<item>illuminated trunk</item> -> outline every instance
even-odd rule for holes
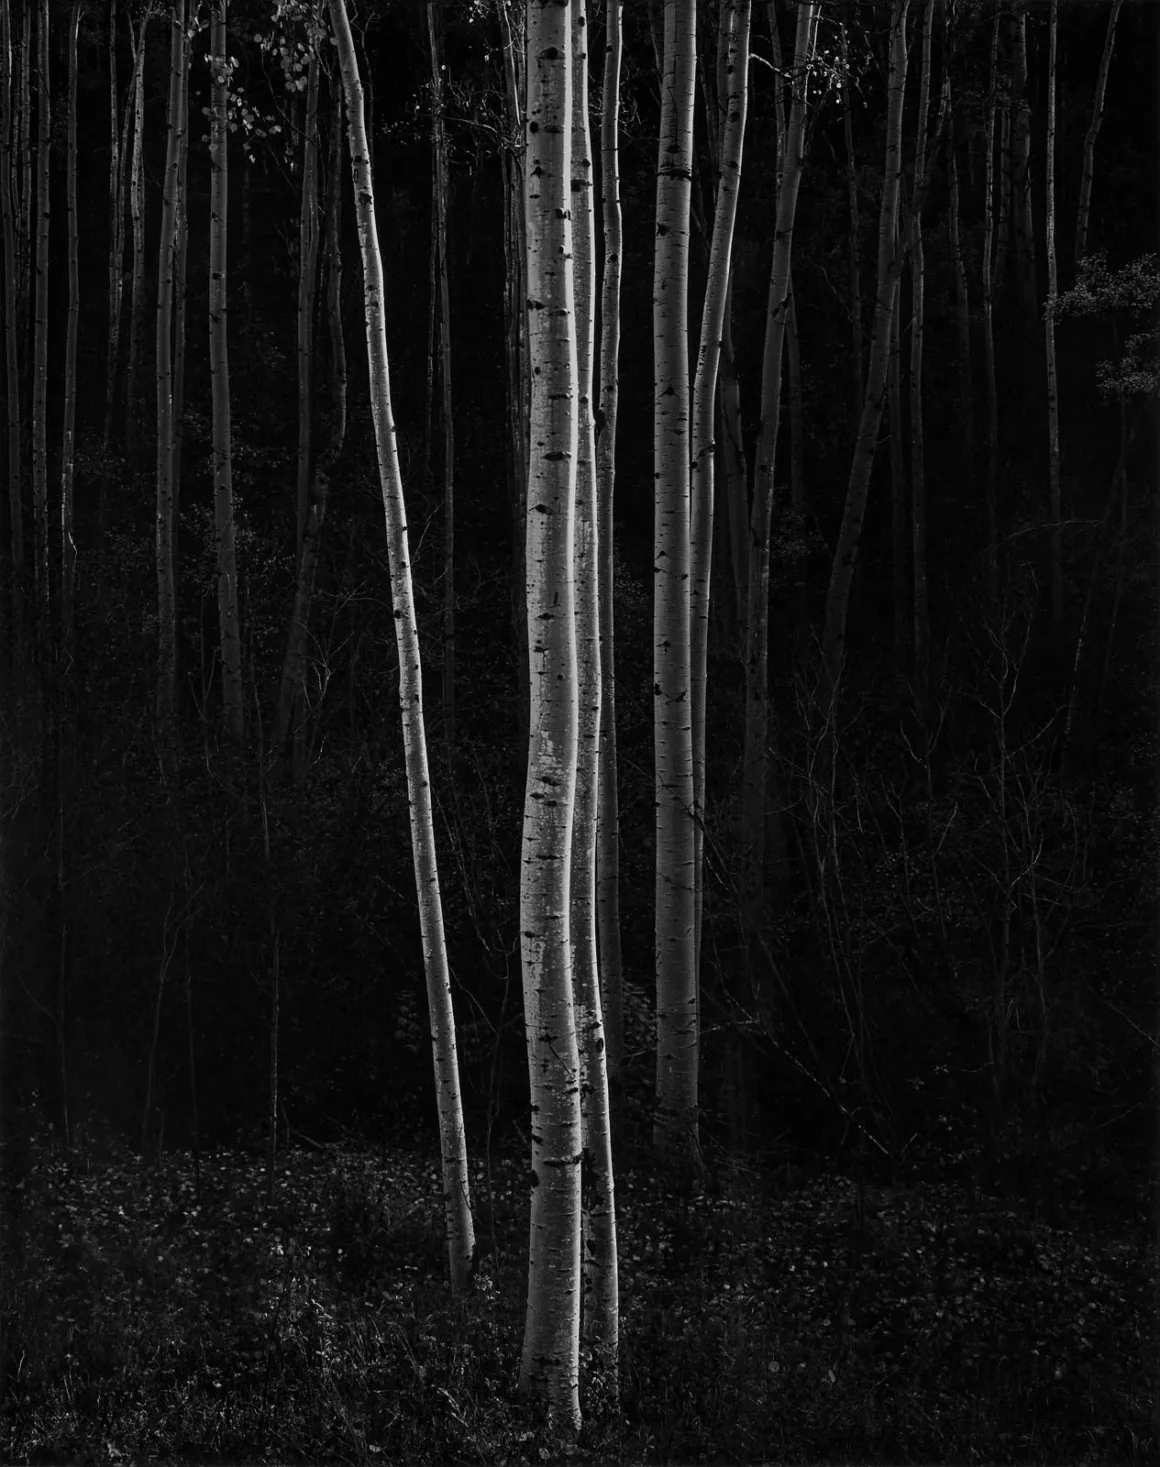
[[[1091,121],[1085,135],[1076,229],[1075,258],[1077,262],[1086,255],[1090,212],[1091,189],[1094,175],[1094,151],[1103,119],[1107,80],[1114,48],[1115,31],[1123,0],[1113,0],[1108,16],[1107,30],[1097,78]]]
[[[307,515],[312,462],[312,427],[314,359],[313,324],[318,265],[319,238],[317,173],[318,169],[318,135],[317,112],[319,77],[318,43],[312,42],[307,78],[303,140],[302,182],[299,219],[299,271],[297,305],[297,371],[298,427],[296,518],[296,565],[301,561]]]
[[[2,224],[4,255],[4,279],[6,390],[8,445],[7,461],[9,481],[8,498],[12,584],[12,609],[11,632],[15,648],[19,649],[23,610],[24,565],[22,487],[22,422],[17,315],[19,264],[13,191],[13,151],[11,142],[13,127],[12,95],[15,89],[11,45],[10,12],[8,4],[0,4],[0,143],[0,217]]]
[[[1055,227],[1056,66],[1058,22],[1058,0],[1050,0],[1046,148],[1045,248],[1047,272],[1047,298],[1045,314],[1045,355],[1048,419],[1049,483],[1051,524],[1050,547],[1051,603],[1053,630],[1058,643],[1062,644],[1063,622],[1062,509],[1059,397],[1055,342],[1054,308],[1058,291]]]
[[[994,326],[994,287],[993,254],[995,234],[994,187],[995,176],[994,155],[996,126],[998,42],[1002,9],[997,6],[992,29],[990,55],[990,89],[986,107],[982,281],[982,299],[988,420],[985,501],[987,538],[986,583],[988,608],[994,610],[997,598],[997,479],[998,421]]]
[[[931,60],[931,34],[935,0],[927,0],[924,18],[914,172],[915,203],[910,242],[912,292],[911,345],[909,371],[911,459],[913,609],[913,639],[916,713],[921,726],[925,719],[929,679],[929,627],[926,542],[925,453],[922,384],[925,313],[925,266],[921,208],[922,181],[925,175],[928,151],[933,152],[933,140],[928,136]]]
[[[71,662],[73,638],[73,609],[76,563],[74,532],[74,485],[77,338],[79,311],[77,184],[77,40],[82,0],[73,0],[67,36],[68,82],[68,103],[66,129],[66,217],[68,237],[68,308],[66,332],[61,460],[60,544],[61,566],[61,635],[66,661]]]
[[[50,634],[49,618],[50,596],[47,473],[48,292],[50,204],[51,106],[48,39],[49,21],[48,0],[37,3],[37,60],[38,100],[36,219],[34,276],[35,284],[32,401],[31,410],[32,440],[34,561],[34,583],[38,623],[38,641],[46,648]]]
[[[132,108],[133,126],[131,159],[129,169],[129,203],[133,243],[133,259],[131,280],[128,358],[126,380],[126,451],[130,464],[135,464],[138,450],[139,424],[139,374],[144,315],[144,256],[145,246],[143,169],[144,77],[146,31],[151,12],[147,5],[143,10],[134,50],[133,99]]]

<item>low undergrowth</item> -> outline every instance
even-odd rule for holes
[[[22,1225],[6,1239],[0,1298],[6,1357],[0,1459],[12,1463],[167,1461],[462,1462],[776,1460],[1099,1463],[1156,1460],[1149,1431],[1152,1337],[1144,1234],[1073,1214],[1064,1228],[1026,1220],[1012,1205],[942,1184],[859,1194],[845,1178],[794,1178],[777,1187],[737,1173],[714,1193],[673,1199],[647,1171],[626,1169],[618,1179],[622,1329],[619,1395],[586,1383],[584,1429],[575,1444],[555,1439],[527,1418],[515,1396],[526,1282],[526,1162],[508,1157],[473,1175],[480,1257],[470,1297],[453,1304],[446,1288],[436,1161],[414,1153],[315,1147],[281,1155],[271,1205],[264,1162],[239,1152],[216,1152],[194,1166],[175,1155],[148,1165],[126,1152],[67,1158],[42,1149],[20,1199]]]

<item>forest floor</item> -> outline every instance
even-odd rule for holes
[[[480,1259],[469,1298],[453,1304],[446,1281],[437,1158],[407,1150],[342,1146],[289,1149],[277,1159],[272,1205],[264,1159],[234,1151],[150,1160],[116,1149],[70,1159],[41,1147],[22,1193],[23,1227],[5,1246],[0,1305],[7,1359],[0,1450],[3,1463],[255,1462],[464,1463],[760,1461],[1141,1463],[1158,1459],[1149,1428],[1155,1345],[1146,1236],[1139,1222],[1074,1208],[1053,1223],[1031,1220],[1012,1203],[944,1184],[858,1191],[849,1178],[731,1171],[728,1185],[683,1199],[666,1194],[654,1174],[627,1166],[617,1177],[621,1319],[619,1404],[599,1378],[583,1385],[584,1429],[574,1444],[536,1430],[514,1398],[527,1282],[526,1157],[495,1158],[472,1174]]]

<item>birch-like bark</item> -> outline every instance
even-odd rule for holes
[[[76,564],[76,549],[74,535],[74,492],[77,339],[80,308],[79,297],[77,192],[77,43],[82,0],[73,0],[66,39],[68,90],[66,129],[66,204],[68,296],[65,354],[61,459],[60,532],[61,584],[61,639],[66,665],[71,664],[73,641],[73,610]]]
[[[1123,0],[1112,0],[1093,102],[1092,117],[1085,135],[1076,229],[1075,258],[1077,263],[1086,255],[1090,214],[1091,191],[1094,174],[1094,153],[1103,118],[1107,83],[1114,48],[1115,32]]]
[[[12,97],[15,87],[12,59],[10,7],[3,3],[0,7],[0,187],[0,219],[3,233],[7,430],[8,502],[12,580],[12,605],[11,632],[15,649],[19,651],[22,632],[24,576],[24,539],[22,497],[22,409],[20,391],[18,312],[17,300],[20,269],[15,224],[15,203],[13,198]]]
[[[170,751],[175,737],[176,691],[176,608],[175,553],[176,487],[173,480],[173,323],[179,171],[178,141],[182,118],[184,0],[174,0],[170,8],[170,69],[167,121],[168,131],[159,244],[156,331],[156,416],[157,420],[155,549],[158,602],[158,644],[156,714],[159,739],[163,750]]]
[[[753,960],[762,932],[766,810],[769,766],[768,652],[770,553],[775,469],[781,406],[784,340],[791,289],[792,243],[798,193],[803,169],[809,62],[813,54],[817,23],[817,7],[813,0],[806,0],[798,6],[790,112],[785,134],[768,299],[762,371],[761,416],[750,523],[746,657],[745,662],[746,712],[743,753],[741,835],[741,891],[742,925],[748,960]]]
[[[1055,305],[1058,289],[1055,229],[1055,172],[1058,0],[1051,0],[1049,16],[1045,189],[1045,245],[1047,276],[1047,299],[1045,313],[1045,356],[1048,420],[1049,487],[1051,524],[1050,539],[1050,565],[1052,624],[1057,643],[1062,644],[1063,624],[1062,507],[1059,398],[1055,340]]]
[[[611,1125],[604,1022],[598,968],[596,878],[602,684],[599,589],[600,577],[599,511],[594,428],[596,270],[591,141],[588,120],[588,29],[585,0],[571,0],[573,91],[571,114],[571,182],[578,409],[574,557],[574,607],[577,659],[578,736],[576,786],[572,836],[570,917],[575,1025],[579,1056],[582,1147],[582,1326],[584,1338],[613,1382],[618,1348],[618,1282]]]
[[[34,558],[34,586],[41,643],[46,647],[50,633],[49,616],[50,600],[47,462],[48,293],[50,205],[51,106],[49,59],[49,0],[37,0],[37,70],[38,94],[37,161],[34,330],[31,420],[32,438]]]
[[[1027,15],[1024,0],[1016,0],[1014,17],[1015,41],[1013,58],[1012,203],[1012,220],[1017,270],[1024,312],[1030,322],[1038,317],[1035,254],[1031,190],[1031,110],[1028,95],[1027,38]]]
[[[748,467],[741,426],[740,387],[735,364],[732,335],[733,278],[730,270],[719,367],[719,414],[726,484],[730,555],[735,596],[735,648],[743,655],[746,639],[749,558],[748,547],[749,508]]]
[[[184,437],[184,407],[186,340],[188,247],[189,241],[188,212],[189,96],[189,75],[192,40],[188,23],[183,29],[183,48],[182,67],[185,80],[181,97],[182,119],[178,140],[178,181],[175,258],[174,267],[172,433],[172,478],[179,505],[181,492]]]
[[[690,696],[690,407],[688,330],[689,230],[693,156],[696,0],[665,0],[661,125],[658,150],[653,295],[654,394],[654,729],[656,828],[655,931],[657,1037],[654,1145],[682,1164],[699,1165],[697,1101],[699,1044],[695,944],[695,828],[692,719]]]
[[[299,272],[297,302],[297,370],[298,426],[296,516],[296,566],[301,564],[312,468],[313,436],[314,316],[317,284],[319,243],[318,198],[318,110],[319,65],[318,43],[311,26],[310,51],[303,128],[303,155],[299,226]]]
[[[529,479],[527,489],[526,591],[530,694],[530,731],[521,859],[520,920],[525,1016],[532,1116],[532,1181],[527,1312],[519,1378],[519,1394],[538,1412],[574,1432],[580,1425],[578,1386],[581,1271],[581,1122],[579,1061],[573,999],[569,895],[578,734],[577,670],[573,564],[578,425],[569,148],[573,87],[568,0],[531,0],[527,8],[526,218],[529,371],[531,376]]]
[[[963,254],[959,180],[955,148],[953,122],[947,133],[947,157],[949,181],[949,206],[950,240],[955,283],[958,352],[959,406],[964,466],[970,471],[974,462],[974,426],[969,297]],[[949,109],[949,72],[944,79]]]
[[[724,59],[722,70],[723,94],[719,96],[724,116],[720,129],[718,185],[694,387],[691,462],[691,670],[695,836],[694,865],[695,897],[695,964],[699,989],[703,900],[703,849],[706,763],[705,732],[712,551],[713,542],[715,449],[714,424],[718,370],[728,302],[733,241],[740,182],[748,98],[750,0],[722,0],[719,21]]]
[[[922,182],[925,175],[928,150],[934,151],[928,132],[931,62],[931,36],[935,0],[927,0],[924,17],[914,168],[914,203],[910,243],[912,302],[909,377],[910,408],[913,607],[913,639],[916,712],[921,726],[925,720],[929,679],[929,627],[926,540],[925,452],[922,384],[925,316],[925,269],[921,206]]]
[[[905,31],[909,0],[892,0],[889,48],[888,103],[882,197],[880,204],[877,284],[874,324],[870,348],[867,386],[828,591],[822,641],[821,714],[830,723],[844,664],[848,609],[882,409],[891,328],[903,251],[895,248],[902,167],[901,133],[907,59]],[[921,183],[916,179],[915,212],[921,207]]]
[[[341,313],[341,279],[340,222],[342,150],[342,104],[340,93],[333,102],[324,231],[324,252],[327,275],[327,310],[330,346],[330,404],[328,440],[314,463],[303,543],[281,677],[272,743],[275,758],[283,757],[292,717],[302,718],[304,709],[300,696],[305,677],[305,653],[312,599],[328,502],[330,480],[346,436],[346,358]],[[301,730],[293,729],[297,779],[304,779],[305,771],[296,764]]]
[[[440,1133],[444,1198],[452,1292],[459,1294],[468,1280],[474,1256],[474,1240],[449,969],[442,915],[422,701],[422,671],[411,574],[403,485],[397,450],[390,389],[383,272],[375,215],[372,172],[364,110],[363,89],[344,0],[327,0],[345,92],[356,215],[364,275],[364,302],[372,412],[383,498],[399,666],[399,696],[410,807],[411,838],[427,984]]]
[[[614,1129],[619,1125],[623,1093],[623,982],[620,925],[618,768],[615,687],[614,558],[614,522],[615,460],[619,389],[620,298],[622,265],[622,219],[619,186],[619,117],[623,0],[607,0],[601,124],[601,167],[603,254],[600,309],[599,402],[596,417],[597,533],[598,538],[601,699],[596,895],[599,969],[606,1044],[608,1082]]]
[[[993,254],[995,231],[994,188],[995,177],[994,158],[998,80],[998,44],[1002,10],[997,3],[992,29],[989,66],[990,88],[986,106],[982,278],[982,297],[988,421],[985,502],[987,534],[986,585],[988,607],[993,610],[997,600],[997,472],[998,426],[997,388],[994,335],[994,287]]]
[[[903,449],[900,346],[900,322],[901,308],[894,310],[891,324],[887,384],[891,494],[893,613],[893,654],[895,670],[903,677],[906,673],[909,649],[908,624],[910,605],[910,562],[908,550],[909,507]]]
[[[144,328],[144,265],[145,243],[143,158],[144,137],[144,70],[146,54],[146,31],[152,8],[147,4],[143,9],[134,51],[132,148],[129,172],[129,202],[133,244],[133,260],[130,293],[129,346],[126,379],[126,454],[131,465],[136,463],[139,437],[139,380],[142,333]]]
[[[850,295],[852,397],[854,417],[860,413],[863,400],[863,346],[860,238],[860,212],[858,196],[856,162],[853,135],[848,34],[846,25],[842,22],[840,32],[844,74],[841,96],[845,150],[845,165],[849,215],[848,252],[849,287]]]
[[[211,87],[210,100],[209,350],[212,411],[212,467],[214,491],[217,562],[217,603],[222,666],[223,719],[226,737],[238,744],[244,733],[244,707],[242,683],[235,526],[232,487],[232,429],[228,345],[228,295],[227,272],[228,236],[228,97],[232,67],[228,57],[226,27],[227,0],[212,0],[210,52]]]

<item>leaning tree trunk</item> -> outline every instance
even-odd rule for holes
[[[210,165],[211,169],[209,260],[209,346],[212,410],[212,452],[217,560],[217,603],[222,666],[223,717],[226,737],[235,743],[241,742],[244,728],[235,533],[232,487],[232,436],[228,352],[227,298],[228,186],[228,94],[231,69],[227,51],[226,20],[227,0],[213,0],[211,27]]]
[[[695,959],[695,827],[692,720],[690,701],[690,456],[688,328],[689,231],[692,174],[696,22],[696,0],[665,0],[661,125],[658,149],[653,298],[654,389],[654,729],[656,828],[655,925],[656,999],[656,1109],[653,1144],[684,1166],[699,1166],[698,1117],[698,1002]]]
[[[449,969],[442,915],[422,701],[422,673],[403,490],[391,400],[386,333],[384,281],[375,214],[372,173],[364,111],[363,89],[344,0],[327,0],[345,90],[356,214],[364,274],[364,303],[372,413],[382,487],[399,666],[399,696],[410,807],[412,848],[426,973],[441,1144],[443,1186],[452,1292],[461,1293],[468,1279],[475,1251]]]
[[[1106,35],[1098,73],[1091,120],[1085,135],[1075,241],[1075,259],[1077,263],[1086,255],[1090,212],[1091,191],[1094,174],[1094,152],[1103,118],[1107,81],[1113,52],[1116,27],[1123,0],[1114,0],[1109,10]]]
[[[603,240],[603,270],[600,311],[599,400],[596,418],[597,530],[599,585],[601,708],[596,872],[596,892],[599,969],[607,1051],[607,1069],[614,1130],[620,1125],[623,1096],[623,986],[619,898],[619,830],[615,685],[614,566],[614,500],[619,358],[622,221],[619,187],[619,109],[623,0],[607,0],[601,129],[601,173]]]
[[[527,296],[529,309],[530,451],[527,497],[526,597],[531,695],[528,766],[523,825],[520,919],[526,1032],[533,1124],[528,1302],[519,1381],[520,1395],[569,1430],[579,1427],[578,1379],[581,1270],[581,1120],[578,1049],[573,1005],[570,920],[570,863],[578,742],[578,716],[573,554],[578,427],[569,150],[573,87],[568,7],[539,0],[527,6],[527,140],[526,169]]]
[[[590,131],[588,121],[588,29],[585,0],[571,0],[573,91],[571,111],[571,173],[578,410],[573,570],[577,676],[578,730],[576,784],[571,849],[570,921],[575,1027],[578,1047],[583,1168],[582,1180],[583,1334],[603,1368],[615,1382],[618,1344],[618,1284],[611,1134],[604,1025],[597,961],[596,872],[602,678],[600,652],[598,504],[592,392],[595,385],[595,242]]]

